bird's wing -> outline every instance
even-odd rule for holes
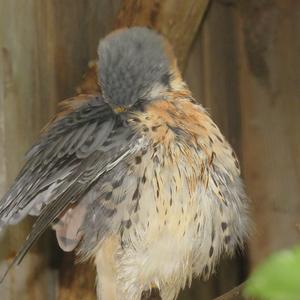
[[[0,202],[0,227],[9,224],[15,224],[28,214],[39,215],[28,237],[13,262],[19,264],[32,245],[55,219],[65,212],[68,207],[76,204],[92,187],[102,175],[116,167],[122,161],[136,152],[142,145],[132,128],[128,126],[116,115],[112,111],[100,96],[82,96],[64,104],[64,110],[53,119],[44,130],[39,140],[26,155],[27,161],[10,189]]]

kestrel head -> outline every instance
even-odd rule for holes
[[[98,74],[102,92],[106,102],[117,112],[121,112],[131,108],[133,105],[159,97],[163,93],[172,89],[172,83],[179,75],[176,64],[176,60],[169,44],[161,35],[147,28],[141,27],[133,27],[128,29],[117,30],[100,41],[98,52],[99,57]]]

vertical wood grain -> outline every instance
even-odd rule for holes
[[[300,125],[300,61],[299,57],[300,49],[300,2],[291,0],[284,1],[278,0],[257,1],[241,1],[239,7],[240,36],[239,41],[240,88],[242,124],[242,135],[243,139],[242,148],[245,175],[248,191],[253,201],[253,214],[256,227],[255,233],[250,243],[252,265],[256,265],[272,252],[283,248],[287,248],[299,242],[299,233],[296,226],[300,219]]]
[[[56,104],[55,80],[49,70],[52,66],[45,62],[45,57],[40,56],[45,48],[41,48],[37,42],[41,39],[45,42],[51,33],[44,30],[38,23],[36,12],[37,6],[33,1],[0,1],[0,101],[1,137],[2,141],[0,145],[1,151],[0,161],[1,169],[1,197],[15,176],[22,163],[22,158],[25,152],[36,136],[41,126],[46,122],[49,115],[54,112]],[[21,266],[12,270],[0,288],[1,299],[15,300],[20,299],[53,299],[53,285],[48,289],[49,283],[53,281],[54,274],[46,267],[48,250],[41,242],[39,247],[35,247],[24,260]],[[31,222],[25,221],[21,225],[8,229],[1,238],[0,263],[0,271],[3,272],[25,238]]]
[[[80,82],[83,73],[89,60],[96,57],[96,51],[98,40],[110,30],[119,1],[76,0],[76,1],[66,0],[62,1],[56,0],[47,1],[27,0],[0,0],[0,142],[0,195],[2,196],[17,173],[22,163],[23,155],[35,139],[39,131],[56,109],[56,105],[59,100],[74,95],[76,85]],[[0,288],[1,299],[10,300],[25,300],[56,299],[57,289],[57,270],[53,270],[49,263],[56,260],[56,252],[52,247],[52,234],[48,234],[25,258],[19,267],[12,270]],[[0,259],[0,272],[4,271],[29,231],[32,222],[28,221],[9,229],[1,236]]]

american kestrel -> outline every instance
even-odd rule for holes
[[[204,108],[194,100],[179,72],[171,46],[161,35],[147,28],[134,27],[113,32],[99,42],[98,78],[101,91],[97,96],[84,94],[62,102],[61,110],[42,132],[38,141],[26,155],[27,161],[10,189],[0,202],[0,227],[17,223],[28,214],[38,216],[27,239],[12,263],[18,265],[32,245],[50,225],[54,227],[60,247],[66,251],[76,250],[82,258],[93,258],[97,269],[97,286],[98,300],[139,300],[145,290],[158,289],[163,300],[174,300],[181,289],[190,284],[193,276],[209,277],[223,252],[231,254],[237,245],[241,245],[248,233],[248,202],[240,176],[239,164],[234,152]]]

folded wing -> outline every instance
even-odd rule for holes
[[[85,216],[85,206],[80,204],[80,201],[100,178],[104,174],[115,168],[118,164],[138,150],[142,145],[138,142],[139,138],[135,132],[113,112],[100,96],[81,96],[64,103],[64,110],[53,119],[43,132],[40,138],[27,154],[27,161],[10,189],[0,202],[0,228],[6,225],[17,223],[27,215],[37,215],[38,217],[31,231],[24,244],[18,253],[12,264],[19,263],[35,241],[40,237],[50,224],[56,223],[55,227],[59,243],[63,249],[70,251],[75,247],[80,239],[79,228]]]

